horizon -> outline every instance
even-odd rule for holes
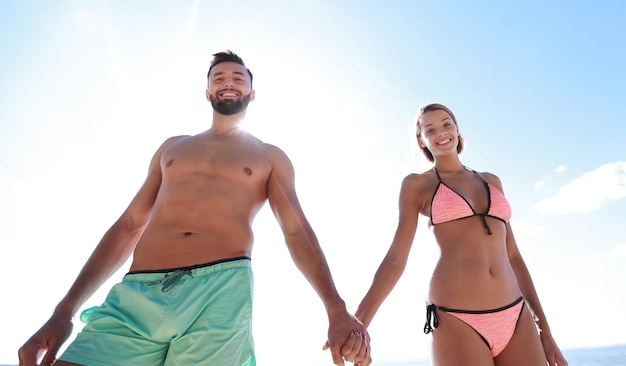
[[[610,321],[593,322],[590,336],[589,309],[617,307],[626,301],[626,228],[623,223],[626,211],[626,47],[615,47],[626,39],[626,10],[620,1],[606,0],[580,5],[563,0],[547,3],[537,0],[512,4],[490,0],[476,4],[444,0],[438,2],[389,0],[386,4],[322,0],[252,2],[245,0],[218,3],[195,0],[180,3],[152,2],[0,0],[0,37],[6,57],[0,58],[0,200],[2,217],[0,272],[12,302],[4,301],[0,322],[10,331],[1,336],[0,363],[15,362],[17,349],[45,322],[104,233],[127,206],[145,178],[149,160],[163,140],[174,135],[199,133],[209,126],[211,106],[203,97],[210,55],[231,48],[254,74],[255,99],[249,106],[244,127],[260,139],[283,149],[294,163],[298,197],[324,251],[336,285],[350,312],[354,312],[391,242],[397,223],[397,202],[401,180],[408,174],[429,169],[414,141],[414,120],[421,105],[439,101],[453,110],[466,143],[462,161],[471,168],[497,174],[513,210],[511,224],[556,341],[562,350],[626,344],[626,312],[611,313]],[[328,330],[323,303],[292,262],[275,218],[266,204],[254,221],[255,243],[252,262],[255,275],[254,335],[259,362],[281,357],[328,363],[331,354],[320,352]],[[383,359],[416,359],[427,357],[429,337],[422,334],[428,281],[439,253],[425,218],[421,217],[405,272],[369,327],[375,355]],[[128,262],[81,309],[97,305],[128,269]],[[73,335],[83,326],[76,320]],[[300,342],[283,343],[297,335]]]

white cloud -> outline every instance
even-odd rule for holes
[[[547,184],[547,179],[549,179],[549,177],[545,177],[545,178],[538,181],[534,184],[534,190],[538,191],[543,189],[546,188]],[[563,165],[559,165],[558,167],[554,169],[554,173],[559,174],[563,173],[567,170],[566,166]]]
[[[622,244],[613,248],[610,253],[610,256],[614,258],[622,258],[626,257],[626,244]]]
[[[596,210],[605,202],[609,200],[618,200],[626,197],[626,162],[615,162],[602,165],[595,170],[584,174],[561,188],[555,196],[546,199],[536,204],[534,208],[541,213],[563,214],[578,213],[587,213]]]

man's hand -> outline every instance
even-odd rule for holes
[[[334,364],[344,366],[345,364],[344,360],[360,366],[367,366],[371,363],[370,350],[370,338],[366,328],[358,319],[346,313],[344,316],[331,319],[328,335],[328,340],[323,348],[325,350],[330,348]]]
[[[57,317],[53,316],[18,350],[19,366],[39,366],[37,365],[47,366],[52,365],[56,360],[57,353],[62,345],[70,336],[73,328],[73,325],[70,317]],[[37,361],[43,356],[41,363]]]

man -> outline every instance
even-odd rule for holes
[[[73,316],[82,305],[132,254],[133,258],[129,273],[113,288],[102,306],[86,310],[80,317],[87,325],[54,365],[256,365],[251,327],[252,301],[252,274],[250,268],[250,257],[253,244],[252,220],[267,200],[279,223],[294,261],[323,301],[329,318],[328,338],[334,363],[343,366],[344,359],[369,364],[369,337],[363,325],[346,311],[345,304],[336,291],[327,263],[314,233],[302,211],[294,188],[294,170],[288,158],[279,148],[262,142],[240,128],[248,103],[254,99],[251,73],[237,55],[229,51],[215,54],[209,69],[206,96],[213,106],[212,127],[198,135],[173,137],[164,142],[151,161],[147,178],[129,206],[103,237],[66,295],[58,305],[50,319],[19,350],[20,366],[36,365],[38,356],[45,352],[41,365],[52,364],[60,347],[71,334]]]

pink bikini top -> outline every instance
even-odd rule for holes
[[[433,167],[433,169],[439,179],[439,183],[433,195],[431,203],[431,211],[430,222],[433,226],[441,223],[477,216],[481,217],[488,234],[492,236],[492,232],[487,223],[486,218],[488,216],[498,219],[506,223],[510,220],[511,214],[511,207],[503,194],[499,189],[488,183],[476,172],[472,170],[473,173],[483,182],[488,193],[488,200],[487,211],[484,213],[477,213],[466,199],[443,182],[437,170]]]

